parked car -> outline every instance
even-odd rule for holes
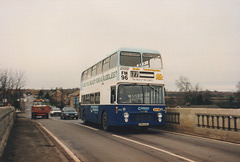
[[[70,107],[64,107],[62,110],[61,117],[59,118],[64,119],[75,119],[73,118],[78,119],[79,115],[78,117],[78,113],[74,108]]]
[[[60,108],[54,107],[52,109],[51,107],[50,115],[53,116],[60,116],[62,112]]]

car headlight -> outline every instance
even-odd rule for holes
[[[123,114],[124,118],[128,118],[129,117],[129,113],[127,112],[126,112]]]
[[[65,114],[68,115],[70,114]]]

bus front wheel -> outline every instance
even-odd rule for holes
[[[108,129],[109,131],[109,128],[107,120],[107,113],[105,110],[102,115],[102,126],[103,130],[107,131]]]

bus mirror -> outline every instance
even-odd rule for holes
[[[111,103],[114,103],[115,101],[115,95],[112,95],[111,98]]]

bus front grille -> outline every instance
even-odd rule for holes
[[[130,117],[130,121],[144,122],[157,121],[157,114],[140,113],[133,113],[128,117]]]

